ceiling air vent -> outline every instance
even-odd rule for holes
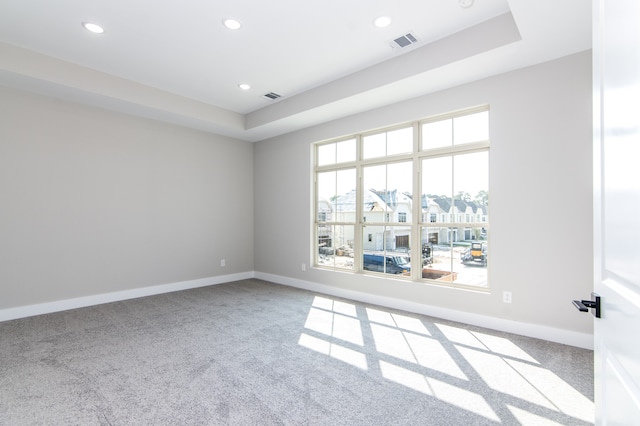
[[[394,48],[404,48],[410,45],[417,43],[417,39],[413,34],[409,33],[406,34],[401,36],[395,39],[391,42],[391,46]]]
[[[273,92],[270,92],[262,96],[270,100],[275,100],[281,97],[282,96],[278,94]]]

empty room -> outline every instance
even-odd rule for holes
[[[229,425],[520,425],[627,424],[640,413],[637,354],[631,339],[640,324],[636,239],[640,232],[635,218],[640,174],[633,161],[638,132],[635,95],[638,47],[620,40],[639,32],[634,10],[577,0],[294,1],[39,1],[0,0],[0,425],[82,424],[87,425],[194,424]]]

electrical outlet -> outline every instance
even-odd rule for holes
[[[301,269],[303,270],[301,271],[306,271],[306,264],[302,263]]]
[[[508,291],[504,291],[503,294],[503,302],[506,303],[511,303],[512,301],[512,293]]]
[[[226,261],[225,259],[221,259],[220,264],[221,267],[225,267],[226,265]]]

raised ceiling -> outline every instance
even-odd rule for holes
[[[257,141],[359,112],[589,49],[591,45],[591,2],[583,0],[475,0],[470,7],[461,7],[458,0],[273,0],[181,0],[62,0],[50,1],[0,0],[0,84],[182,125],[250,141]],[[406,48],[392,47],[394,39],[410,32],[418,41]],[[105,28],[104,34],[93,34],[81,27],[83,22],[94,22]],[[234,31],[223,27],[222,20],[231,17],[240,21],[243,27]],[[391,25],[377,29],[372,22],[381,15],[391,17]],[[282,96],[271,101],[262,95],[273,92]],[[237,87],[243,82],[252,85],[246,92]]]

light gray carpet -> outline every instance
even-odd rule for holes
[[[593,355],[590,351],[345,300],[256,280],[244,281],[114,303],[0,323],[0,425],[190,425],[420,425],[545,424],[580,425],[593,424]]]

